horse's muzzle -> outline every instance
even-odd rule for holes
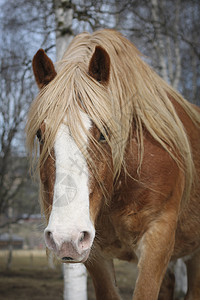
[[[79,232],[79,233],[75,232],[69,236],[62,232],[50,230],[47,227],[44,232],[46,245],[48,249],[54,252],[58,258],[62,260],[62,262],[66,263],[85,262],[87,259],[89,255],[92,244],[93,243],[94,235],[92,232],[86,231]]]

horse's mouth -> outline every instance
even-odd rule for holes
[[[84,251],[86,252],[79,257],[73,258],[68,256],[64,256],[61,258],[58,259],[61,260],[62,263],[82,263],[86,262],[88,258],[90,253],[90,249],[86,251]]]

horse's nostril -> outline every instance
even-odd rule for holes
[[[85,231],[84,234],[84,238],[85,240],[89,240],[90,238],[90,233]]]
[[[52,232],[51,231],[47,231],[46,233],[47,237],[52,238]]]
[[[45,229],[45,241],[47,246],[50,250],[54,250],[56,249],[56,245],[54,240],[53,233],[51,231],[47,230],[47,232]]]
[[[65,261],[72,261],[75,260],[71,257],[63,257],[62,260]]]
[[[53,246],[55,244],[52,232],[51,231],[47,231],[46,234],[46,239],[49,244]]]
[[[81,242],[84,241],[85,237],[87,233],[88,232],[84,231],[82,232],[81,233],[79,241]]]
[[[91,239],[90,233],[86,231],[82,231],[79,236],[79,245],[80,245],[82,249],[87,248],[89,247],[90,241],[90,237]]]

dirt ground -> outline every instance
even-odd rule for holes
[[[62,292],[63,286],[62,279],[59,273],[55,271],[51,270],[25,270],[21,269],[17,271],[4,271],[0,272],[0,299],[11,300],[45,300],[62,299]]]
[[[32,254],[25,254],[24,256],[16,255],[14,257],[11,271],[5,270],[5,265],[6,257],[0,256],[0,300],[59,300],[63,299],[63,281],[61,269],[61,266],[56,266],[55,270],[49,268],[44,255],[39,256]],[[123,300],[130,300],[133,290],[135,274],[136,270],[133,265],[125,262],[115,261],[115,265],[117,280],[121,295]],[[88,275],[88,300],[95,300],[95,296],[92,282],[90,277]]]
[[[23,256],[19,255],[15,255],[13,259],[12,268],[9,272],[5,270],[6,255],[2,256],[0,252],[0,300],[63,300],[63,281],[61,267],[59,264],[55,269],[50,269],[49,267],[44,253],[40,255],[28,252],[23,254]],[[132,299],[133,290],[136,276],[136,267],[132,264],[116,260],[115,265],[116,274],[118,286],[123,300],[128,300]],[[92,282],[90,277],[88,275],[88,300],[95,300],[95,296]]]

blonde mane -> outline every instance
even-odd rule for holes
[[[140,52],[125,38],[120,33],[110,30],[102,30],[91,34],[83,33],[74,38],[63,58],[57,65],[57,76],[45,87],[39,93],[33,102],[29,112],[27,126],[27,144],[30,151],[37,148],[35,141],[35,134],[45,119],[46,126],[43,150],[40,156],[40,165],[45,161],[53,146],[56,133],[61,123],[66,118],[72,136],[81,150],[85,149],[79,128],[81,123],[80,108],[87,112],[90,118],[103,133],[109,132],[107,139],[112,151],[114,177],[118,176],[125,161],[125,149],[131,134],[132,126],[134,121],[140,155],[139,159],[140,163],[138,170],[141,166],[143,155],[143,129],[145,128],[152,136],[171,156],[185,172],[186,182],[185,194],[187,199],[193,181],[194,167],[189,141],[182,123],[179,118],[173,105],[168,96],[170,95],[175,101],[179,103],[195,124],[200,124],[200,115],[188,102],[157,75],[141,58]],[[111,65],[109,83],[105,86],[98,82],[88,75],[88,68],[91,57],[97,44],[102,47],[109,53]],[[86,132],[90,139],[90,133]]]

